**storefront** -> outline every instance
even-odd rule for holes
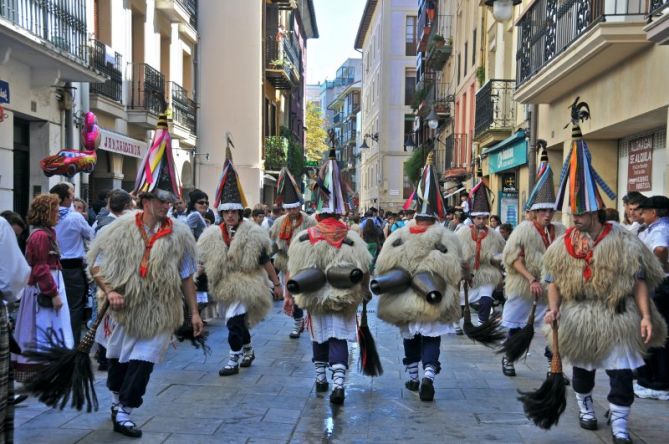
[[[618,208],[622,208],[622,197],[629,192],[636,191],[648,196],[655,195],[663,195],[665,191],[664,187],[666,171],[666,127],[628,136],[618,141],[618,151],[619,155],[618,164]]]
[[[148,148],[147,143],[107,129],[101,129],[101,140],[98,149],[98,159],[95,171],[89,176],[91,199],[97,198],[98,193],[117,188],[122,188],[128,191],[132,190],[137,171],[138,164],[144,156]]]
[[[506,139],[484,151],[483,156],[487,158],[487,171],[489,178],[489,186],[493,192],[495,200],[492,206],[492,214],[498,215],[503,223],[509,223],[515,227],[522,219],[520,208],[521,200],[525,201],[527,197],[524,192],[522,200],[519,185],[521,177],[521,170],[527,163],[527,144],[525,131],[519,131]]]

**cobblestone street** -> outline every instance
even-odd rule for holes
[[[546,366],[542,351],[544,338],[536,337],[528,360],[516,366],[518,377],[509,378],[502,376],[499,355],[460,336],[445,336],[442,341],[442,372],[437,376],[435,402],[426,404],[404,388],[401,340],[396,329],[371,318],[371,324],[384,365],[384,376],[373,379],[362,376],[357,369],[357,349],[353,346],[345,403],[342,407],[333,407],[326,396],[314,392],[309,338],[303,335],[298,341],[287,338],[293,321],[281,313],[281,305],[276,303],[269,317],[252,332],[257,358],[251,367],[232,377],[220,378],[218,372],[227,357],[226,329],[220,319],[209,324],[212,355],[204,360],[202,353],[185,344],[170,349],[165,361],[154,370],[144,404],[132,414],[145,434],[140,443],[185,443],[240,442],[250,443],[373,442],[412,442],[585,443],[610,442],[610,429],[605,423],[607,377],[599,374],[594,398],[601,429],[595,432],[579,429],[577,421],[577,411],[572,391],[568,390],[568,407],[555,430],[545,432],[528,423],[516,398],[516,390],[537,388],[545,376]],[[16,440],[20,443],[107,443],[133,440],[113,432],[109,412],[109,394],[104,385],[105,375],[99,372],[97,386],[101,410],[91,414],[47,409],[33,399],[25,401],[16,409]],[[636,399],[632,412],[631,429],[635,443],[664,443],[669,433],[669,402]]]

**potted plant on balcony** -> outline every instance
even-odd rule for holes
[[[434,105],[434,109],[437,114],[448,114],[448,104],[443,102],[437,101]]]
[[[412,99],[411,106],[414,111],[417,111],[427,96],[427,89],[423,88],[418,88],[414,93],[414,95]]]
[[[434,34],[432,38],[432,41],[434,45],[434,47],[438,48],[442,48],[445,44],[445,39],[442,35],[438,34]]]

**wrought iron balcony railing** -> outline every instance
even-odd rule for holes
[[[476,97],[475,138],[491,129],[509,129],[513,127],[515,120],[515,108],[513,99],[513,95],[515,86],[515,80],[507,80],[491,79],[478,90]]]
[[[517,77],[518,87],[529,79],[560,54],[594,25],[614,17],[627,21],[636,17],[643,26],[643,19],[649,11],[649,2],[636,0],[537,0],[528,9],[518,23]],[[652,4],[661,3],[663,0],[655,0]]]
[[[195,102],[190,98],[186,90],[180,85],[175,82],[170,82],[170,91],[172,114],[172,121],[188,129],[194,135],[196,131],[196,109]]]
[[[283,82],[275,82],[275,87],[286,89],[290,88],[292,83],[297,83],[300,79],[303,71],[302,66],[302,55],[296,39],[294,35],[290,36],[286,31],[278,30],[268,30],[266,36],[266,45],[265,52],[267,69],[272,70],[283,70],[287,79]]]
[[[193,28],[197,28],[198,4],[198,0],[177,0],[178,4],[179,2],[190,15],[189,21]]]
[[[105,96],[117,102],[122,102],[122,56],[117,52],[112,50],[103,43],[93,39],[91,51],[91,65],[97,70],[109,77],[109,80],[103,83],[90,83],[90,89],[91,91]]]
[[[143,110],[155,114],[159,114],[164,111],[166,107],[165,92],[165,82],[164,75],[154,68],[147,64],[143,63],[135,63],[132,67],[133,74],[132,79],[131,100],[129,108],[136,110]]]
[[[87,41],[86,0],[0,0],[0,16],[44,41],[49,43],[68,54],[71,58],[88,67],[89,53]]]

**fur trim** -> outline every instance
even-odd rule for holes
[[[271,283],[264,268],[257,262],[264,251],[267,255],[270,250],[270,240],[264,229],[251,222],[244,222],[239,225],[229,248],[224,242],[220,226],[214,225],[207,228],[200,237],[197,244],[200,260],[203,264],[208,277],[209,287],[209,294],[215,302],[220,302],[227,306],[237,302],[244,304],[247,310],[247,321],[250,327],[254,325],[264,318],[271,308]]]
[[[297,208],[302,206],[302,202],[298,202],[300,201],[293,203],[284,203],[282,204],[282,208],[287,209],[293,208]]]
[[[642,270],[645,274],[646,283],[649,289],[657,288],[664,278],[664,273],[661,266],[651,251],[636,237],[618,224],[613,224],[612,231],[595,247],[591,263],[592,279],[585,283],[583,279],[583,271],[585,267],[585,261],[574,258],[567,252],[563,234],[548,249],[544,257],[544,276],[548,274],[553,277],[562,297],[563,301],[584,300],[592,300],[606,304],[609,310],[614,312],[623,299],[633,294],[636,274]]]
[[[542,281],[541,276],[543,260],[543,256],[546,251],[542,238],[534,226],[533,222],[525,221],[518,225],[512,232],[506,243],[503,252],[503,264],[507,273],[504,284],[505,294],[506,298],[522,297],[531,303],[533,300],[530,290],[530,285],[526,278],[516,271],[512,264],[524,253],[524,265],[533,276]],[[560,236],[564,234],[565,230],[564,224],[554,223],[556,239]],[[545,303],[547,299],[545,291],[544,295],[539,299]]]
[[[239,210],[243,210],[244,208],[241,203],[220,203],[217,209],[218,211]]]
[[[531,211],[543,209],[548,209],[555,210],[555,203],[553,202],[548,202],[544,203],[536,203],[531,206],[529,210]]]
[[[481,244],[480,265],[478,270],[474,271],[474,263],[476,248],[476,244],[471,237],[471,229],[468,227],[465,229],[458,230],[457,235],[461,244],[464,262],[468,263],[470,270],[475,274],[472,283],[472,288],[477,288],[483,285],[490,285],[497,286],[502,280],[501,270],[492,264],[492,260],[495,256],[503,251],[505,242],[502,236],[496,230],[489,228],[488,234]]]
[[[349,230],[346,238],[352,241],[353,245],[344,244],[338,249],[323,241],[313,244],[308,240],[291,242],[288,252],[288,271],[293,276],[302,269],[317,267],[326,273],[330,267],[347,266],[354,266],[362,270],[365,274],[369,274],[369,269],[372,259],[366,244],[357,233]],[[319,315],[334,313],[351,314],[355,312],[367,290],[361,283],[347,289],[337,289],[326,283],[318,292],[302,293],[295,295],[295,302],[301,307],[306,309],[311,313]],[[298,239],[306,230],[296,234]]]
[[[157,240],[151,251],[148,276],[144,278],[139,277],[139,268],[144,253],[143,240],[135,222],[135,211],[119,218],[99,233],[92,243],[88,256],[88,263],[95,266],[98,258],[99,276],[115,290],[124,295],[125,308],[121,310],[111,311],[112,318],[124,327],[130,335],[139,339],[147,339],[164,332],[172,332],[183,323],[183,313],[180,268],[182,259],[187,256],[196,257],[195,241],[190,230],[185,224],[174,223],[172,234]],[[98,300],[105,300],[105,295],[98,289]]]
[[[615,345],[622,345],[625,349],[644,353],[651,347],[662,347],[667,337],[667,324],[659,314],[653,300],[650,301],[651,322],[653,326],[651,344],[644,344],[640,332],[640,325],[641,317],[634,299],[632,296],[624,298],[625,308],[623,313],[617,313],[608,309],[605,305],[593,300],[581,301],[568,301],[562,304],[560,309],[559,342],[560,355],[574,363],[588,363],[598,368],[598,364],[608,357]],[[543,330],[550,344],[551,327],[546,325]]]
[[[287,214],[281,216],[275,220],[270,229],[269,233],[270,237],[276,246],[276,253],[274,257],[274,266],[280,271],[285,272],[287,271],[288,257],[288,244],[283,240],[279,239],[279,233],[281,225],[287,216]],[[303,231],[317,224],[315,219],[304,212],[301,212],[303,219],[302,224],[294,230],[291,239],[291,244],[299,232]]]
[[[401,293],[379,295],[378,318],[397,326],[405,325],[411,322],[440,322],[447,323],[456,321],[460,318],[459,283],[461,279],[461,247],[456,235],[437,222],[421,234],[411,234],[408,227],[416,225],[414,220],[410,223],[392,233],[385,242],[376,263],[375,274],[380,275],[400,267],[406,269],[412,275],[421,272],[428,271],[440,276],[446,280],[447,286],[446,291],[440,303],[435,305],[427,303],[423,297],[410,288]],[[445,247],[447,252],[442,253],[436,246]]]

